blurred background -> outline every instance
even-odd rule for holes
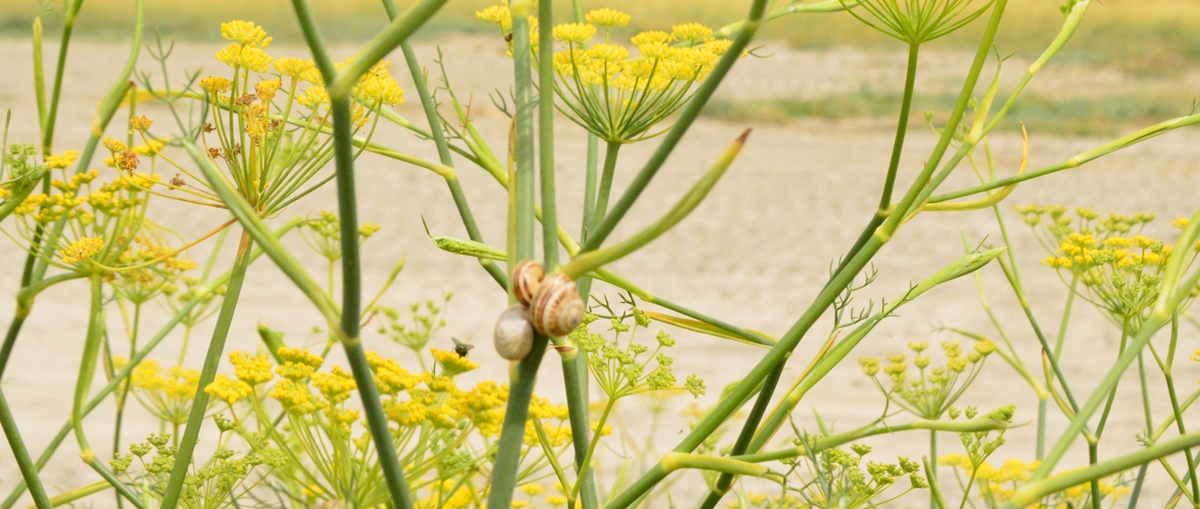
[[[1041,127],[1063,134],[1111,134],[1122,124],[1139,123],[1179,112],[1179,105],[1188,106],[1199,78],[1189,76],[1200,58],[1200,3],[1195,0],[1111,0],[1093,3],[1082,27],[1056,62],[1080,64],[1114,70],[1146,81],[1135,87],[1067,90],[1052,99],[1034,94],[1017,111],[1025,121],[1042,120]],[[148,33],[184,41],[214,41],[219,39],[218,23],[231,19],[248,19],[261,24],[278,42],[302,39],[287,0],[151,0],[146,7]],[[733,120],[782,121],[797,117],[849,118],[893,115],[899,96],[898,87],[851,83],[815,97],[744,98],[740,101],[721,100],[708,114]],[[757,53],[768,56],[782,48],[798,50],[851,49],[871,51],[902,51],[900,43],[865,27],[847,14],[793,15],[767,24],[761,33],[770,46]],[[694,21],[717,28],[744,18],[747,2],[700,0],[681,2],[658,0],[613,0],[588,3],[589,9],[603,4],[631,14],[634,20],[625,30],[630,36],[638,31]],[[995,43],[1000,55],[1032,59],[1052,40],[1061,24],[1060,0],[1010,0],[1006,19]],[[311,1],[327,39],[350,43],[363,42],[388,23],[376,0]],[[131,8],[128,0],[88,0],[76,27],[78,35],[95,40],[120,40],[131,30]],[[494,27],[476,20],[474,13],[498,0],[454,0],[417,37],[427,40],[454,34],[494,34]],[[60,1],[4,0],[0,2],[0,38],[28,38],[31,19],[40,12],[61,11]],[[925,48],[929,50],[972,51],[983,23],[976,23]],[[952,105],[953,93],[924,93],[915,99],[915,112]],[[61,16],[43,16],[47,35],[61,30]],[[561,0],[556,7],[558,14],[570,12],[571,1]],[[397,0],[402,9],[412,1]],[[773,8],[789,3],[776,1]]]

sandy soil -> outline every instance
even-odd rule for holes
[[[613,239],[622,238],[662,213],[745,127],[756,127],[743,154],[708,201],[674,231],[612,268],[654,293],[746,327],[782,335],[807,306],[826,278],[829,264],[847,249],[875,207],[891,144],[889,121],[857,120],[830,122],[800,120],[786,125],[756,126],[698,121]],[[361,218],[385,225],[365,253],[367,287],[371,292],[397,261],[406,256],[409,264],[383,303],[397,307],[454,291],[446,328],[433,343],[448,349],[451,335],[481,344],[472,354],[484,367],[464,377],[466,382],[505,377],[507,366],[488,346],[492,324],[506,299],[474,261],[438,252],[424,234],[422,217],[435,235],[466,237],[443,181],[424,170],[371,156],[360,159]],[[1051,203],[1092,206],[1103,212],[1155,211],[1163,218],[1149,233],[1170,236],[1169,218],[1191,214],[1200,177],[1200,133],[1183,130],[1081,167],[1022,185],[1010,197],[1008,204]],[[38,452],[67,416],[86,320],[86,289],[79,283],[58,286],[41,296],[17,347],[3,386],[30,447]],[[741,62],[720,93],[727,97],[818,95],[836,90],[896,86],[904,65],[900,56],[849,51],[800,52],[772,49],[773,58]],[[905,227],[877,258],[878,281],[859,294],[857,302],[896,298],[912,283],[961,255],[963,239],[975,244],[999,234],[990,211],[926,215]],[[928,294],[879,327],[852,357],[899,352],[911,339],[924,338],[935,344],[955,337],[935,329],[946,325],[994,335],[970,278],[960,279]],[[255,349],[258,322],[287,331],[291,343],[316,342],[309,329],[320,322],[314,310],[265,258],[250,273],[228,349]],[[118,71],[126,49],[109,43],[80,43],[71,50],[55,148],[79,148],[85,139],[97,101]],[[508,120],[488,105],[487,92],[512,73],[499,45],[489,37],[441,40],[448,72],[461,96],[474,93],[478,126],[495,147],[503,147]],[[794,414],[798,425],[814,430],[816,412],[840,431],[860,426],[880,413],[883,399],[851,358],[816,388]],[[764,353],[760,349],[678,331],[675,371],[701,374],[709,388],[708,403]],[[1063,367],[1082,399],[1116,356],[1118,331],[1083,305],[1072,322]],[[0,43],[0,108],[13,110],[12,142],[33,141],[37,133],[27,42],[4,41]],[[1004,207],[1028,292],[1044,328],[1055,331],[1066,291],[1056,276],[1036,263],[1044,254],[1009,206]],[[960,403],[986,409],[1017,404],[1016,423],[1032,424],[1037,402],[1025,383],[996,358]],[[573,206],[580,191],[584,135],[565,120],[557,125],[561,221],[577,226],[580,214]],[[483,171],[462,164],[461,177],[486,239],[497,245],[503,238],[505,196]],[[997,266],[983,270],[990,301],[1027,363],[1036,366],[1039,349]],[[1134,438],[1143,425],[1134,377],[1122,385],[1101,453],[1104,458],[1138,448]],[[1066,95],[1135,86],[1137,81],[1116,71],[1050,67],[1037,86]],[[1031,124],[1031,169],[1053,164],[1106,141],[1041,136]],[[61,492],[93,481],[94,474],[76,459],[77,449],[69,440],[44,475],[51,492]],[[159,203],[157,220],[188,235],[208,230],[223,219],[219,213]],[[937,91],[954,86],[951,79],[967,67],[969,55],[933,55],[923,61],[923,83]],[[910,182],[936,141],[927,129],[913,129],[903,160],[901,182]],[[877,459],[927,454],[925,435],[873,439]],[[23,253],[10,243],[0,251],[0,296],[15,292]],[[171,60],[176,69],[217,68],[212,47],[182,45]],[[1033,426],[1014,428],[995,460],[1033,457]],[[1020,153],[1019,134],[998,132],[991,140],[1002,172],[1014,172]],[[398,130],[383,130],[378,140],[425,157],[436,158],[432,145]],[[620,190],[655,146],[651,141],[623,150],[617,177]],[[783,378],[790,384],[816,350],[829,323],[826,319],[800,347]],[[539,380],[539,393],[561,401],[561,372],[550,355]],[[99,450],[111,434],[112,409],[105,405],[89,421],[89,431]],[[327,188],[283,214],[281,220],[334,205]],[[0,454],[0,491],[7,493],[19,477],[10,453]],[[659,430],[658,449],[672,448],[686,425],[670,419]],[[1171,487],[1156,467],[1146,506],[1161,505]],[[1200,374],[1194,363],[1181,362],[1176,375],[1187,392]],[[624,422],[636,423],[647,415],[644,402],[628,402]],[[147,420],[133,419],[124,440],[139,439],[152,429]],[[403,357],[401,348],[373,335],[367,347]],[[965,167],[945,185],[948,190],[971,184],[973,177]],[[1067,421],[1053,411],[1049,435],[1055,438]],[[193,343],[188,359],[198,368],[202,355],[200,341]],[[430,66],[436,48],[424,43],[417,51]],[[956,437],[946,435],[940,453],[957,451]],[[160,358],[172,359],[178,351],[178,341],[163,347]],[[1083,450],[1074,450],[1064,468],[1084,463]],[[414,103],[399,108],[410,119],[423,118]],[[280,47],[272,54],[302,56],[301,47]],[[316,274],[323,270],[313,255],[301,254]],[[1167,415],[1165,398],[1154,408],[1155,416]],[[1019,77],[1019,65],[1010,65],[1006,80]],[[95,499],[96,508],[109,505],[110,496]],[[1190,329],[1184,353],[1196,346]],[[925,503],[916,496],[907,500],[915,508]],[[146,113],[165,121],[161,108]],[[2,311],[0,325],[7,326],[9,311]]]

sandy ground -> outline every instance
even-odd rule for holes
[[[623,238],[662,213],[745,127],[756,127],[737,163],[706,202],[672,232],[612,268],[656,294],[743,326],[782,335],[816,295],[832,263],[848,248],[876,205],[891,144],[890,121],[852,120],[833,122],[798,120],[790,124],[759,126],[699,121],[613,238]],[[443,181],[426,171],[373,156],[360,161],[361,219],[385,225],[365,253],[366,286],[371,293],[397,261],[407,256],[408,265],[383,304],[399,307],[454,291],[446,328],[432,343],[449,349],[451,335],[480,344],[472,354],[484,367],[463,377],[466,383],[505,376],[507,365],[488,346],[493,320],[505,306],[505,297],[474,261],[438,252],[424,234],[422,217],[435,235],[466,237]],[[1004,208],[1032,304],[1045,329],[1055,331],[1066,292],[1056,275],[1036,263],[1044,254],[1010,204],[1049,203],[1091,206],[1103,212],[1155,211],[1163,218],[1149,233],[1170,236],[1169,218],[1192,214],[1200,173],[1200,133],[1183,130],[1075,169],[1021,185]],[[86,286],[74,282],[43,293],[24,330],[3,383],[28,445],[38,452],[66,418],[86,322]],[[854,357],[899,352],[911,339],[924,338],[935,344],[955,337],[935,329],[948,325],[994,336],[971,278],[962,278],[924,296],[887,321],[801,403],[794,416],[798,425],[813,430],[816,411],[839,431],[859,427],[881,411],[884,399],[860,372]],[[773,58],[741,62],[719,94],[731,98],[821,94],[864,86],[893,87],[902,76],[902,55],[850,51],[802,52],[772,48]],[[904,228],[876,259],[879,280],[859,294],[857,303],[898,297],[911,284],[962,254],[964,237],[974,244],[999,234],[990,211],[954,214],[925,214]],[[252,267],[227,350],[256,348],[255,324],[264,323],[288,332],[291,344],[317,341],[308,329],[320,324],[317,313],[265,258]],[[81,147],[98,100],[116,73],[127,50],[110,43],[81,43],[72,48],[55,147],[60,150]],[[495,147],[503,147],[508,120],[489,106],[485,94],[512,74],[498,42],[490,38],[442,39],[447,70],[461,96],[474,93],[478,126]],[[994,459],[1032,458],[1036,401],[1026,384],[997,358],[959,404],[989,409],[1015,403],[1017,427]],[[1080,305],[1071,326],[1063,367],[1078,396],[1084,399],[1116,354],[1118,331],[1093,311]],[[710,390],[705,405],[763,354],[761,349],[677,331],[676,372],[701,374]],[[37,132],[26,42],[0,41],[0,108],[13,110],[12,142],[32,142]],[[565,120],[557,125],[561,221],[577,231],[584,135]],[[505,195],[484,172],[463,163],[460,176],[486,239],[499,246],[503,237]],[[1115,71],[1051,66],[1038,78],[1039,91],[1058,90],[1065,96],[1137,86],[1138,80]],[[990,301],[1027,363],[1036,367],[1039,349],[997,266],[983,270]],[[1104,459],[1137,448],[1134,435],[1143,428],[1135,378],[1124,383],[1101,450]],[[1106,141],[1042,136],[1031,124],[1031,169],[1053,164]],[[70,438],[44,475],[52,494],[94,481],[94,474],[76,459],[78,450]],[[159,203],[157,220],[188,235],[208,230],[224,219],[216,212]],[[934,90],[953,90],[952,78],[966,69],[970,56],[947,53],[922,60],[922,84]],[[912,129],[902,163],[902,183],[910,182],[936,141],[928,129]],[[876,459],[928,454],[924,434],[875,438]],[[11,243],[0,249],[0,295],[14,294],[23,253]],[[1020,156],[1020,135],[1007,131],[991,139],[1002,173],[1014,172]],[[210,46],[178,46],[173,69],[217,68]],[[384,129],[377,140],[424,157],[436,158],[432,144],[395,129]],[[797,377],[827,331],[826,318],[801,345],[783,378],[787,384]],[[647,142],[622,151],[616,187],[621,190],[655,145]],[[561,372],[552,354],[540,372],[539,394],[561,401]],[[90,418],[88,429],[99,451],[111,436],[112,408],[104,405]],[[284,213],[278,221],[334,205],[329,187]],[[686,426],[676,418],[659,426],[658,449],[672,448]],[[6,494],[19,478],[11,453],[0,454],[0,491]],[[1161,505],[1171,487],[1156,466],[1145,505]],[[1176,375],[1187,392],[1200,374],[1194,363],[1181,362]],[[636,425],[648,415],[645,402],[629,401],[623,422]],[[368,336],[368,347],[404,358],[402,349],[378,336]],[[124,440],[137,440],[153,429],[146,419],[132,419]],[[945,186],[948,190],[970,184],[973,178],[965,166]],[[1052,410],[1050,437],[1055,438],[1067,421]],[[301,47],[272,47],[274,56],[302,56]],[[203,355],[201,341],[193,343],[188,359],[198,368]],[[1194,331],[1185,327],[1184,357],[1196,347]],[[958,451],[956,436],[945,435],[940,453]],[[436,52],[431,43],[416,48],[428,66]],[[1077,447],[1062,467],[1075,467],[1086,461]],[[168,341],[158,358],[173,359],[179,343]],[[410,119],[423,118],[415,103],[399,108]],[[313,255],[301,253],[315,274],[324,270]],[[1157,419],[1169,412],[1164,398],[1153,408]],[[1005,79],[1017,79],[1021,67],[1012,63]],[[112,498],[103,495],[90,503],[105,508]],[[923,496],[906,499],[909,506],[923,506]],[[165,122],[161,108],[145,112]],[[640,443],[639,425],[627,428]],[[2,311],[0,325],[7,326],[9,311]],[[676,501],[691,499],[677,490]]]

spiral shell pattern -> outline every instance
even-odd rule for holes
[[[527,308],[520,304],[514,304],[504,311],[498,319],[494,332],[495,347],[500,356],[509,360],[520,360],[527,356],[531,350],[534,338],[534,330],[531,324]]]
[[[544,270],[540,263],[533,260],[524,260],[515,266],[511,279],[511,285],[513,293],[517,301],[526,306],[530,306],[536,295],[540,285],[544,277]]]
[[[565,275],[560,273],[555,273],[544,278],[536,295],[530,306],[530,316],[534,328],[545,335],[553,337],[563,337],[579,326],[584,316],[585,310],[575,282]]]

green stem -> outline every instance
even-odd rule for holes
[[[250,261],[250,254],[252,242],[249,232],[244,229],[237,252],[230,277],[206,355],[182,439],[179,445],[174,465],[165,490],[160,507],[164,509],[173,509],[178,505],[184,481],[192,464],[195,448],[207,409],[210,395],[204,390],[214,380],[225,346]]]
[[[38,509],[48,509],[52,507],[47,494],[38,476],[38,470],[33,463],[25,443],[21,436],[10,407],[4,395],[2,388],[0,388],[0,423],[26,485],[30,487],[30,492]]]
[[[937,460],[938,456],[937,437],[937,430],[930,430],[929,447],[929,457],[933,460],[927,473],[930,478],[937,478]],[[936,509],[936,501],[932,496],[930,499],[930,509]]]
[[[554,140],[554,93],[552,93],[555,77],[552,57],[554,40],[552,35],[553,21],[551,0],[539,0],[537,14],[539,21],[539,53],[545,57],[538,59],[538,89],[544,93],[538,93],[538,141],[542,219],[544,268],[551,271],[557,268],[559,263],[559,249],[557,239],[557,213],[555,177]]]
[[[603,168],[599,183],[599,187],[596,197],[591,222],[586,225],[590,231],[581,239],[586,246],[593,231],[602,223],[606,216],[618,156],[622,143],[610,141],[607,142]]]
[[[510,381],[510,387],[506,410],[496,454],[487,504],[488,508],[510,508],[513,491],[516,487],[517,477],[530,401],[536,381],[537,370],[547,350],[548,338],[541,334],[536,334],[530,355],[519,362]]]
[[[528,17],[534,9],[534,0],[513,0],[509,3],[512,14],[512,47],[516,96],[515,105],[514,131],[510,150],[515,161],[510,204],[510,263],[533,258],[534,252],[535,207],[534,156],[534,112],[531,44]],[[531,353],[521,360],[511,376],[509,397],[495,460],[487,506],[499,509],[510,507],[516,482],[529,406],[536,380],[537,370],[546,352],[548,337],[536,333]]]
[[[1028,506],[1048,495],[1085,483],[1127,470],[1134,467],[1152,462],[1180,451],[1200,446],[1200,433],[1191,433],[1121,456],[1080,469],[1069,471],[1049,478],[1037,477],[1015,491],[1011,499],[1004,507],[1014,509]]]
[[[905,140],[915,84],[920,44],[910,43],[909,48],[905,85],[896,132],[887,174],[878,209],[880,213],[886,213],[891,204],[892,195]],[[936,466],[936,460],[933,464]]]
[[[733,448],[730,452],[729,456],[740,456],[746,452],[769,405],[773,394],[773,390],[781,377],[785,365],[782,363],[769,374],[764,383],[764,390],[760,392],[756,401],[741,430]],[[719,478],[707,497],[700,505],[700,509],[713,509],[721,499],[733,486],[734,475],[730,473],[723,473]]]
[[[77,376],[72,408],[72,425],[77,442],[80,447],[80,458],[102,477],[110,482],[116,491],[127,499],[138,509],[145,509],[141,499],[113,474],[107,466],[98,460],[87,439],[83,425],[82,409],[94,378],[105,332],[102,285],[104,276],[98,273],[90,275],[91,289],[91,299],[88,328],[79,371]]]
[[[916,178],[906,194],[896,206],[894,211],[880,227],[880,234],[887,236],[893,235],[917,204],[917,197],[928,190],[930,178],[940,163],[956,133],[975,89],[980,73],[990,51],[1001,19],[1007,4],[1007,0],[997,0],[991,5],[992,13],[974,60],[949,118],[935,147],[921,172]]]

